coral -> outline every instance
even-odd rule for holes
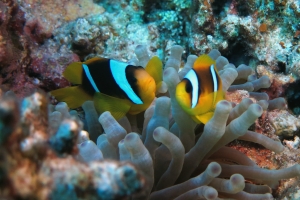
[[[2,86],[8,88],[16,93],[17,96],[23,97],[30,94],[34,89],[39,88],[50,90],[59,87],[69,85],[62,77],[61,74],[67,64],[74,61],[78,61],[78,56],[66,48],[59,46],[51,40],[47,40],[52,36],[52,33],[45,33],[43,28],[34,20],[25,18],[29,16],[24,12],[22,7],[13,1],[9,1],[6,3],[0,2],[1,9],[0,38],[0,51],[2,52],[0,57],[1,63],[1,73],[0,82]]]
[[[63,121],[57,125],[53,124],[53,115],[48,116],[48,107],[47,96],[42,93],[35,93],[30,96],[23,99],[20,103],[12,93],[2,94],[0,103],[1,123],[0,154],[1,159],[0,170],[1,174],[0,179],[1,190],[6,192],[0,194],[0,199],[92,199],[119,199],[133,194],[139,191],[144,185],[145,181],[136,167],[127,162],[108,161],[103,159],[86,164],[76,159],[78,155],[77,139],[84,135],[80,132],[82,128],[81,122],[75,118],[70,116],[65,116]],[[62,107],[57,105],[57,110],[63,111]],[[53,135],[48,133],[52,129]],[[85,144],[81,142],[81,147]]]
[[[243,2],[236,0],[229,1],[214,1],[210,3],[207,1],[199,1],[199,5],[193,1],[193,5],[199,9],[192,10],[192,27],[189,38],[191,42],[189,44],[190,51],[195,54],[203,53],[215,48],[220,50],[222,54],[228,58],[233,64],[249,63],[253,68],[258,64],[267,64],[272,67],[278,67],[282,65],[286,66],[288,72],[292,72],[298,76],[297,71],[299,60],[299,52],[296,51],[299,49],[299,43],[297,37],[298,21],[296,16],[299,10],[299,5],[298,1],[251,1]],[[202,45],[197,45],[200,39]],[[210,35],[210,37],[205,36]]]
[[[295,136],[294,141],[292,141],[284,140],[284,142],[289,148],[294,149],[298,149],[300,140],[298,136]]]
[[[107,12],[102,13],[104,14],[91,15],[84,18],[80,18],[65,24],[54,31],[53,35],[56,42],[60,44],[66,45],[72,50],[78,54],[82,60],[98,55],[105,57],[113,58],[124,61],[133,58],[127,55],[133,54],[136,44],[146,44],[152,51],[158,49],[157,39],[159,38],[157,25],[150,24],[146,25],[141,23],[142,19],[138,11],[135,11],[130,5],[124,4],[122,8],[118,14]],[[119,2],[115,5],[121,6]]]
[[[300,120],[289,113],[290,112],[285,111],[282,111],[278,112],[269,112],[268,115],[268,119],[275,129],[275,134],[285,137],[287,137],[294,136],[297,131],[299,130],[300,126]]]
[[[52,34],[53,30],[57,28],[66,22],[74,20],[79,17],[82,17],[93,14],[99,14],[104,12],[106,10],[102,6],[94,4],[92,0],[82,0],[76,1],[78,0],[66,1],[67,0],[59,1],[54,1],[26,0],[20,2],[20,5],[24,11],[28,14],[27,18],[30,23],[32,22],[38,26],[41,31],[40,33],[47,35]]]

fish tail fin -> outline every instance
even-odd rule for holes
[[[92,97],[92,96],[85,92],[81,86],[75,86],[71,87],[68,87],[59,89],[52,91],[51,90],[51,95],[53,95],[58,101],[62,102],[66,102],[69,108],[72,109],[80,107],[85,101],[94,99]]]
[[[156,85],[157,90],[158,89],[162,86],[163,76],[163,65],[161,61],[157,56],[153,56],[149,61],[145,68],[145,69],[150,76],[152,76],[155,81]]]
[[[82,84],[82,71],[83,73],[82,63],[80,62],[74,62],[67,66],[67,67],[63,73],[63,76],[69,81],[74,84]]]
[[[128,100],[122,99],[117,98],[100,93],[96,92],[94,96],[94,101],[95,107],[98,113],[100,113],[100,114],[106,111],[110,111],[111,115],[117,120],[121,118],[126,115],[126,113],[130,110],[131,106],[131,104]]]

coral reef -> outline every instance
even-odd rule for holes
[[[0,62],[1,108],[0,117],[2,122],[0,140],[0,197],[10,199],[87,199],[112,198],[121,198],[135,194],[132,198],[161,198],[193,199],[196,192],[206,198],[223,197],[245,199],[248,194],[239,191],[243,190],[250,193],[256,183],[271,186],[258,186],[254,193],[272,193],[274,199],[298,199],[299,178],[286,180],[298,174],[285,174],[288,169],[298,171],[293,165],[299,163],[299,116],[300,110],[299,91],[300,29],[299,20],[300,6],[297,0],[255,1],[222,0],[216,1],[199,0],[149,1],[145,0],[117,1],[77,0],[65,1],[23,0],[1,0],[0,5]],[[117,122],[107,113],[98,116],[91,102],[86,102],[81,109],[69,111],[65,104],[61,103],[48,109],[45,93],[31,93],[39,89],[47,91],[71,85],[61,76],[65,68],[70,62],[81,61],[97,56],[111,58],[143,66],[151,55],[158,55],[165,63],[165,82],[169,90],[167,97],[159,97],[143,115],[129,116]],[[216,112],[227,109],[228,114],[218,132],[223,135],[223,142],[216,142],[218,146],[204,146],[213,138],[204,136],[210,132],[211,124],[196,126],[177,106],[171,93],[175,85],[191,67],[198,54],[209,53],[216,60],[224,85],[227,102],[219,103]],[[245,134],[237,139],[224,140],[232,128],[234,120],[243,120],[243,114],[258,110],[260,105],[263,112],[254,116]],[[284,174],[270,180],[264,176],[275,172]],[[135,50],[139,44],[146,45],[146,49]],[[201,158],[194,155],[197,151],[203,151]],[[117,134],[110,131],[111,126],[118,129]],[[257,171],[247,168],[242,165],[257,167]],[[99,168],[105,172],[105,177],[98,173]],[[134,164],[119,162],[130,159]],[[242,175],[236,175],[228,174],[231,170]],[[282,140],[286,147],[281,146],[278,139]],[[227,184],[232,190],[223,190]],[[203,187],[199,187],[195,182],[201,182]],[[136,193],[142,188],[145,193]],[[215,116],[213,122],[221,120]],[[141,156],[147,156],[142,163]],[[227,164],[241,164],[233,167]],[[136,180],[134,186],[128,183]],[[251,194],[248,198],[253,199],[255,195]],[[181,44],[174,49],[173,44]],[[239,195],[231,196],[233,191]],[[135,133],[141,134],[140,140]],[[244,178],[248,182],[243,186]],[[218,49],[221,53],[211,49]],[[264,198],[271,198],[269,194]],[[9,90],[14,92],[3,93]],[[56,103],[52,97],[51,102]],[[217,188],[222,183],[222,188]]]
[[[289,72],[298,65],[299,61],[299,45],[297,35],[299,21],[295,16],[298,11],[299,5],[299,1],[248,1],[244,3],[234,0],[228,1],[217,1],[210,3],[203,1],[199,4],[199,10],[193,14],[193,35],[190,48],[197,52],[207,52],[207,49],[218,48],[232,62],[238,64],[242,62],[252,62],[270,65],[275,68],[285,67],[285,72]]]

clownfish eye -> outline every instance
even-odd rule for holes
[[[192,85],[190,81],[187,81],[185,86],[185,90],[187,93],[191,93],[192,91]]]

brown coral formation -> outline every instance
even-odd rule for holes
[[[14,1],[10,1],[1,1],[0,4],[1,9],[0,20],[0,61],[1,73],[0,82],[3,88],[4,87],[15,92],[18,96],[23,97],[30,94],[35,88],[43,88],[47,90],[68,85],[68,83],[61,77],[61,73],[66,65],[73,61],[78,61],[78,56],[65,47],[60,47],[53,40],[49,40],[52,36],[53,27],[52,24],[41,23],[45,21],[33,17],[29,20],[27,11]],[[25,4],[30,6],[32,4]]]

